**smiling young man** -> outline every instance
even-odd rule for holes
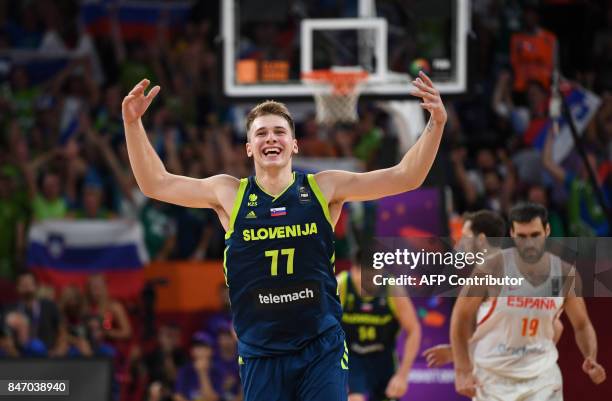
[[[451,320],[451,339],[453,358],[455,366],[455,385],[458,392],[475,400],[533,400],[562,401],[563,397],[561,373],[557,364],[558,353],[555,343],[556,330],[554,323],[560,313],[565,310],[574,330],[576,342],[585,359],[581,367],[595,384],[605,381],[606,373],[603,367],[597,363],[597,337],[589,318],[583,298],[578,295],[575,288],[579,286],[573,267],[546,250],[545,245],[550,232],[546,210],[542,205],[524,203],[514,206],[510,213],[510,233],[515,243],[514,247],[502,250],[491,257],[483,267],[482,273],[525,279],[520,286],[466,288],[454,305]]]
[[[147,138],[141,118],[160,88],[156,86],[145,95],[149,80],[143,80],[124,99],[122,109],[130,162],[140,189],[149,197],[182,206],[214,209],[226,231],[224,269],[230,294],[234,326],[238,337],[241,372],[246,401],[268,400],[315,401],[346,400],[347,358],[341,322],[341,310],[334,273],[334,227],[344,202],[376,199],[418,188],[426,177],[436,156],[447,115],[439,93],[424,73],[413,82],[415,88],[412,94],[423,99],[421,106],[431,114],[428,124],[420,138],[397,165],[387,169],[361,173],[326,171],[308,175],[292,171],[292,156],[298,152],[293,119],[284,105],[269,100],[257,106],[248,114],[246,154],[254,160],[255,176],[241,179],[222,174],[203,179],[189,178],[168,173]]]

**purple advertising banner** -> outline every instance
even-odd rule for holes
[[[450,315],[452,308],[453,298],[432,297],[430,298],[413,298],[412,301],[420,321],[422,332],[421,348],[410,372],[408,391],[401,401],[458,400],[467,400],[455,392],[454,385],[454,372],[452,364],[436,368],[428,368],[426,361],[422,354],[424,350],[436,345],[449,343]],[[398,355],[402,358],[404,340],[406,335],[403,331],[398,338]]]
[[[452,298],[431,297],[411,299],[415,307],[422,329],[422,337],[421,346],[410,375],[408,392],[401,401],[454,400],[467,400],[455,392],[454,385],[454,373],[452,364],[438,368],[428,368],[426,361],[422,354],[425,349],[436,345],[449,343],[449,323],[453,302]],[[446,235],[445,222],[443,215],[443,200],[440,190],[435,188],[424,188],[391,197],[383,198],[377,202],[377,213],[376,236],[381,237],[426,237]],[[402,357],[404,340],[406,335],[403,331],[398,338],[398,354]]]

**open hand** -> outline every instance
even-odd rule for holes
[[[441,99],[439,91],[436,89],[431,80],[423,71],[419,71],[419,76],[411,82],[416,88],[410,93],[415,96],[419,97],[424,101],[419,105],[431,113],[431,117],[434,122],[441,124],[445,124],[447,120],[447,113]]]
[[[129,124],[133,123],[140,119],[160,90],[160,86],[154,86],[145,97],[144,91],[149,86],[150,82],[148,79],[144,79],[134,87],[124,99],[122,103],[122,111],[124,123]]]
[[[452,350],[450,344],[442,344],[427,349],[423,352],[423,356],[426,358],[428,367],[432,368],[435,367],[439,367],[452,362],[453,361]]]

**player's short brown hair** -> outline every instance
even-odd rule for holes
[[[248,132],[249,132],[253,122],[258,117],[266,115],[277,115],[284,118],[288,123],[291,130],[291,134],[295,139],[295,126],[294,121],[289,111],[286,106],[282,103],[271,100],[267,100],[257,105],[248,113],[246,121],[247,139],[248,141]]]
[[[506,224],[502,216],[496,212],[488,210],[475,211],[471,216],[471,229],[474,235],[477,236],[482,233],[487,237],[487,239],[492,246],[501,246],[502,239],[506,236]]]

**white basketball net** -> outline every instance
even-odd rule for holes
[[[361,91],[361,88],[366,76],[362,76],[352,73],[329,73],[321,78],[320,76],[304,78],[304,83],[313,88],[314,97],[316,108],[316,119],[319,124],[328,125],[332,125],[338,123],[354,123],[358,121],[357,105]]]

